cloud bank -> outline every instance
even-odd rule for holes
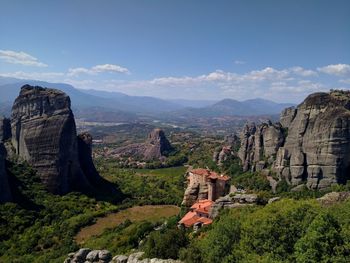
[[[0,50],[0,59],[4,60],[6,62],[14,64],[19,64],[27,66],[43,67],[47,67],[48,65],[39,61],[38,59],[22,51],[18,52],[9,50]]]
[[[314,69],[308,69],[298,66],[291,67],[283,69],[278,69],[271,67],[266,67],[262,69],[254,70],[241,74],[233,72],[218,70],[205,74],[194,76],[183,76],[179,77],[169,76],[155,78],[147,80],[132,80],[122,79],[123,75],[119,75],[120,79],[115,79],[115,74],[99,76],[99,73],[105,72],[129,74],[129,70],[119,66],[111,64],[105,64],[87,68],[82,67],[71,69],[64,73],[58,72],[48,72],[44,73],[36,72],[27,73],[19,71],[11,73],[0,73],[1,76],[29,79],[35,79],[53,82],[62,82],[69,83],[78,88],[85,89],[98,89],[102,90],[123,92],[130,95],[151,96],[166,98],[211,99],[233,98],[241,100],[259,97],[281,102],[292,102],[296,103],[300,102],[309,94],[313,92],[324,91],[331,89],[350,89],[350,65],[346,64],[334,64],[328,65]],[[91,77],[86,78],[86,75]]]
[[[96,75],[96,74],[105,72],[112,73],[119,73],[130,74],[129,70],[127,68],[112,64],[104,64],[102,65],[97,65],[93,67],[88,69],[88,68],[81,67],[75,68],[70,68],[68,71],[68,76],[77,76],[81,74]]]

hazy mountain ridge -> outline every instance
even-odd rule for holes
[[[278,103],[263,99],[257,98],[243,101],[239,101],[232,99],[224,99],[212,105],[200,108],[188,108],[173,112],[168,113],[173,116],[186,118],[195,117],[219,117],[232,115],[241,116],[273,115],[278,114],[284,109],[288,107],[294,106],[294,104],[288,103]]]
[[[140,96],[130,96],[120,92],[115,92],[101,91],[92,89],[84,90],[75,88],[71,85],[63,83],[51,83],[42,81],[17,79],[0,77],[0,89],[1,93],[0,102],[2,104],[0,108],[0,114],[8,115],[9,111],[9,107],[16,97],[19,92],[21,86],[27,84],[53,88],[61,90],[69,95],[74,106],[73,110],[79,118],[87,118],[92,119],[94,115],[99,116],[98,119],[105,121],[118,121],[130,118],[131,120],[135,119],[137,115],[163,116],[167,118],[219,117],[228,115],[247,116],[273,114],[277,114],[285,108],[294,105],[289,103],[277,103],[272,101],[261,99],[252,99],[243,101],[239,101],[232,99],[224,99],[218,102],[210,100],[194,100],[180,99],[166,100],[154,97]]]

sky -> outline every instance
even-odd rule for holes
[[[68,83],[77,88],[116,91],[131,95],[154,96],[153,97],[215,100],[229,98],[241,100],[259,97],[279,102],[300,102],[310,93],[335,89],[350,89],[350,1],[344,0],[241,0],[211,0],[122,0],[66,0],[56,1],[0,0],[0,76]]]

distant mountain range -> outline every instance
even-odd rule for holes
[[[166,114],[168,117],[173,116],[179,118],[219,117],[232,115],[241,116],[271,115],[279,114],[283,109],[289,107],[294,106],[294,104],[286,103],[278,103],[271,101],[257,98],[243,101],[239,101],[231,99],[225,99],[208,106],[200,108],[187,108],[176,111],[171,112]]]
[[[241,101],[230,99],[225,99],[220,101],[202,100],[190,100],[182,99],[166,100],[153,97],[141,96],[130,96],[123,93],[94,90],[89,90],[77,89],[68,84],[60,83],[51,83],[33,80],[26,80],[0,77],[0,114],[9,115],[11,105],[19,93],[20,87],[25,84],[36,85],[59,89],[70,95],[73,109],[78,118],[83,118],[87,120],[102,121],[116,121],[135,120],[139,115],[157,116],[165,116],[169,118],[176,117],[215,117],[231,115],[245,116],[275,114],[279,114],[281,110],[292,105],[287,103],[276,103],[268,100],[256,99]]]

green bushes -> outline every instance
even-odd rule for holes
[[[128,202],[132,202],[135,204],[169,204],[180,205],[183,197],[185,180],[184,175],[186,171],[186,167],[177,167],[157,169],[124,169],[118,168],[113,162],[107,161],[102,164],[97,165],[101,175],[116,183],[124,194],[128,197]]]
[[[330,207],[321,207],[316,200],[298,200],[284,199],[263,207],[248,207],[224,211],[213,225],[200,234],[198,238],[193,238],[188,247],[181,250],[181,258],[186,262],[269,262],[350,262],[350,200]]]
[[[94,217],[118,208],[106,202],[98,202],[91,198],[74,192],[64,196],[53,195],[45,191],[40,183],[40,179],[36,176],[32,169],[25,164],[9,164],[9,173],[11,182],[17,185],[17,189],[13,189],[16,194],[18,204],[10,203],[0,205],[0,262],[63,262],[65,256],[70,252],[78,249],[73,237],[78,229],[83,226],[92,222]]]
[[[258,191],[270,191],[271,189],[269,182],[266,178],[266,176],[259,174],[261,173],[254,172],[256,173],[247,172],[242,174],[241,174],[232,178],[232,183],[238,187],[240,186],[246,189]]]
[[[175,228],[170,229],[166,229],[163,231],[156,231],[151,233],[147,239],[144,249],[145,253],[145,257],[152,258],[162,258],[166,259],[168,258],[177,259],[179,256],[179,250],[187,245],[188,241],[185,231]]]

